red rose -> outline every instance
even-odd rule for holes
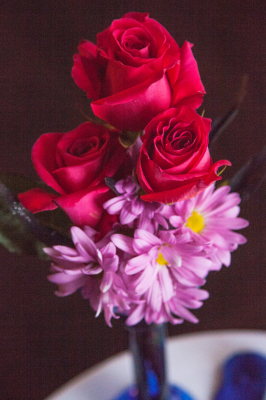
[[[72,75],[77,85],[87,93],[88,98],[93,100],[91,106],[95,115],[121,130],[138,131],[142,130],[153,117],[172,106],[180,106],[186,104],[195,109],[200,106],[204,92],[204,88],[201,82],[197,65],[191,50],[192,44],[185,42],[181,49],[165,28],[155,20],[148,17],[147,13],[132,12],[125,15],[120,19],[114,20],[110,27],[97,35],[97,46],[88,41],[82,41],[79,46],[79,54],[74,55],[74,65],[72,71]]]
[[[147,194],[141,196],[142,199],[150,202],[155,201],[165,203],[170,203],[190,198],[195,196],[213,182],[222,178],[216,175],[217,169],[223,165],[232,165],[226,160],[218,161],[214,165],[210,157],[208,146],[208,136],[211,125],[211,120],[200,116],[190,107],[184,106],[180,109],[172,108],[155,117],[146,127],[144,136],[142,137],[143,143],[137,165],[137,176],[141,186]]]
[[[59,195],[49,193],[39,189],[33,189],[19,195],[19,199],[24,206],[33,212],[51,210],[60,206],[69,216],[76,225],[89,225],[93,227],[98,223],[102,216],[103,211],[102,204],[112,196],[103,178],[113,176],[125,159],[126,151],[120,144],[118,140],[120,132],[114,130],[110,131],[101,125],[95,125],[90,122],[86,122],[68,133],[49,133],[41,135],[34,145],[32,151],[32,160],[38,174],[45,183],[56,191]]]

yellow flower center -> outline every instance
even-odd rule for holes
[[[167,259],[166,261],[162,254],[163,253],[159,252],[158,257],[156,260],[156,261],[159,265],[163,266],[168,264]]]
[[[194,210],[191,215],[187,220],[186,227],[188,227],[193,231],[196,233],[200,233],[204,227],[204,220],[202,216]]]

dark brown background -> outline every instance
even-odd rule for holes
[[[74,85],[71,76],[72,58],[80,39],[85,38],[95,42],[96,33],[110,25],[111,21],[129,11],[147,11],[164,26],[181,46],[185,39],[194,43],[194,52],[207,93],[204,103],[205,115],[214,119],[225,113],[233,102],[244,73],[249,75],[248,93],[238,116],[212,150],[213,160],[228,158],[234,165],[226,172],[231,175],[254,153],[266,144],[266,34],[265,30],[266,10],[264,1],[216,0],[195,1],[191,0],[133,1],[114,2],[106,0],[84,0],[0,1],[0,86],[1,172],[19,172],[32,177],[36,177],[30,159],[31,147],[40,134],[51,131],[68,131],[84,121],[79,109],[86,104],[86,95]],[[68,298],[56,298],[53,293],[54,287],[45,280],[50,265],[30,257],[12,255],[1,247],[0,293],[0,398],[4,400],[41,400],[56,388],[83,370],[128,346],[126,336],[119,322],[115,322],[113,329],[107,328],[101,316],[96,320],[88,305],[78,293]],[[185,323],[181,326],[169,327],[170,335],[206,330],[239,328],[266,329],[266,195],[265,182],[259,192],[248,202],[243,204],[241,215],[250,220],[250,227],[244,230],[249,242],[233,253],[231,266],[210,274],[206,286],[210,293],[210,298],[196,314],[201,322],[196,325]]]

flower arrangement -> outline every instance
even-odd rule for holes
[[[215,182],[221,180],[219,168],[231,165],[228,160],[212,161],[209,150],[209,138],[211,130],[211,120],[197,113],[205,92],[192,50],[192,44],[186,41],[181,48],[163,26],[145,13],[131,12],[112,22],[111,26],[97,35],[97,45],[85,40],[81,42],[74,60],[72,75],[77,85],[87,93],[95,118],[66,133],[47,133],[40,136],[32,148],[32,162],[43,184],[20,192],[17,200],[2,186],[2,196],[14,215],[20,219],[42,243],[41,247],[52,261],[50,281],[58,285],[57,296],[66,296],[80,289],[84,299],[88,299],[97,316],[104,311],[106,323],[111,326],[111,319],[125,316],[127,325],[134,325],[145,319],[146,324],[169,322],[177,325],[185,320],[195,323],[198,319],[188,310],[200,307],[209,294],[202,287],[210,270],[218,271],[223,265],[230,266],[230,253],[247,240],[242,235],[233,231],[247,227],[248,221],[238,217],[240,197],[237,193],[230,193],[231,187],[226,185],[215,189]],[[52,228],[47,226],[50,216],[59,212],[60,217]]]
[[[144,318],[146,322],[158,324],[169,321],[174,324],[182,323],[184,319],[194,322],[198,321],[187,309],[199,308],[208,296],[207,292],[199,288],[205,283],[205,278],[210,270],[219,270],[223,264],[230,265],[230,252],[236,249],[238,244],[245,243],[245,239],[242,235],[231,230],[246,227],[248,221],[238,218],[240,197],[235,193],[228,193],[231,187],[225,186],[214,191],[214,184],[193,198],[168,205],[157,203],[148,203],[139,198],[138,193],[140,189],[130,176],[117,182],[115,188],[121,194],[104,203],[103,207],[111,215],[118,215],[118,220],[104,237],[97,241],[97,231],[87,226],[82,229],[75,226],[71,228],[72,239],[76,249],[64,246],[58,246],[43,249],[53,260],[52,268],[53,274],[48,277],[50,281],[58,284],[57,296],[66,296],[81,288],[83,297],[90,300],[90,304],[97,314],[104,310],[106,322],[111,326],[111,317],[116,318],[120,315],[127,315],[126,324],[135,325]]]

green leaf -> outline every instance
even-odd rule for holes
[[[35,181],[33,180],[18,174],[14,174],[0,173],[0,181],[12,194],[16,196],[20,193],[25,192],[31,189],[35,188],[39,188],[44,190],[50,193],[56,194],[56,192],[44,183],[41,181]],[[71,220],[63,210],[58,207],[58,208],[52,211],[45,211],[38,213],[34,215],[35,219],[45,226],[57,231],[64,235],[69,233],[70,228],[73,224]]]
[[[123,131],[120,136],[119,139],[120,142],[123,147],[128,148],[133,146],[138,138],[141,134],[141,132],[135,132],[127,131]]]
[[[45,255],[42,249],[45,245],[40,241],[33,235],[25,224],[13,213],[8,204],[7,199],[7,193],[2,185],[0,185],[0,243],[10,251],[20,254],[24,254],[33,255],[37,256],[41,258],[45,258]]]
[[[0,181],[0,242],[4,246],[11,252],[15,252],[19,254],[28,254],[37,256],[42,258],[46,257],[42,250],[44,246],[62,245],[73,246],[73,243],[69,235],[63,234],[57,230],[46,226],[36,219],[34,215],[22,206],[11,191],[2,183]]]

